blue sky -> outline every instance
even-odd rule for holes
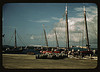
[[[56,46],[56,43],[54,34],[53,29],[55,29],[56,28],[59,40],[59,45],[62,46],[66,46],[64,34],[65,34],[63,29],[65,29],[64,24],[65,26],[65,9],[66,3],[8,3],[4,5],[2,9],[2,18],[3,34],[5,34],[5,38],[3,40],[3,44],[10,45],[14,45],[14,35],[11,41],[10,43],[11,36],[14,34],[14,29],[16,28],[18,35],[22,37],[20,38],[24,41],[25,45],[41,45],[45,46],[45,41],[43,33],[43,29],[42,24],[46,25],[45,26],[46,31],[48,39],[49,46]],[[84,24],[83,7],[85,4],[87,15],[87,23],[92,27],[90,28],[89,29],[89,33],[90,39],[89,39],[93,47],[97,47],[97,35],[96,37],[97,29],[97,8],[96,4],[90,3],[67,3],[68,9],[68,19],[70,26],[69,24],[70,40],[70,45],[77,45],[81,44],[82,40],[81,41],[82,37],[81,34],[83,33],[79,33],[77,32],[81,32],[85,29],[83,29]],[[17,44],[18,46],[23,45],[18,37],[17,38]],[[84,38],[84,46],[86,42]],[[85,39],[85,35],[84,33],[84,37]],[[79,36],[80,34],[80,37],[76,37]],[[92,32],[91,30],[92,28]],[[77,39],[78,38],[80,39]]]

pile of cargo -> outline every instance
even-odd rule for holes
[[[67,54],[61,53],[44,53],[46,54],[42,54],[36,55],[36,59],[62,59],[67,57]]]

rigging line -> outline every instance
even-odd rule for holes
[[[5,36],[4,38],[4,44],[5,42]]]
[[[44,45],[44,40],[43,33],[42,31],[41,43],[42,44]]]
[[[96,27],[98,26],[92,25],[95,27],[93,28],[92,29],[97,39],[97,31]]]
[[[23,40],[21,36],[19,35],[21,39],[21,41],[25,44],[23,45],[27,45],[27,43]],[[18,33],[17,32],[17,34],[18,34]]]
[[[41,43],[42,47],[44,42],[43,41],[43,32],[41,32]]]
[[[30,40],[28,40],[27,46],[29,43],[30,45],[32,41]]]
[[[46,46],[45,43],[45,39],[44,32],[42,32],[43,42],[44,46]]]
[[[20,35],[19,35],[21,39],[25,46],[26,45],[28,44],[26,43],[25,42]]]
[[[22,44],[26,46],[27,45],[23,43],[25,42],[23,42],[18,34],[19,33],[16,33],[18,37],[22,43]]]
[[[65,11],[63,15],[62,15],[64,19],[65,15]]]
[[[19,40],[20,38],[18,34],[16,32],[16,35],[18,36]],[[20,41],[21,41],[22,40],[20,40]]]
[[[4,45],[5,41],[5,34],[3,34],[2,39],[4,41],[2,41]]]
[[[38,44],[41,44],[41,36],[39,36],[38,39]]]
[[[27,46],[27,44],[20,38],[20,41],[23,43],[23,45]],[[20,37],[20,36],[19,36]]]
[[[19,37],[20,35],[20,39],[22,39],[22,40],[24,44],[24,45],[28,45],[22,38],[20,34]],[[17,34],[18,34],[18,33],[17,32]]]
[[[14,33],[13,33],[10,40],[9,39],[8,44],[10,44],[12,39],[14,35]]]

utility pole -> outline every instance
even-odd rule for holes
[[[44,25],[43,23],[43,27],[45,38],[46,45],[48,48],[48,43],[46,35],[46,31],[45,30]]]
[[[86,32],[86,38],[87,42],[86,45],[89,51],[90,51],[90,47],[89,43],[88,32],[87,25],[86,16],[85,5],[84,7],[84,21]]]

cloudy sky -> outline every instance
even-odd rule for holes
[[[14,45],[14,31],[16,27],[17,33],[17,44],[18,46],[23,45],[41,45],[45,46],[45,40],[43,31],[43,27],[42,25],[44,24],[46,30],[48,42],[49,47],[50,46],[56,46],[56,40],[54,32],[54,30],[56,30],[59,44],[59,46],[64,47],[66,46],[66,37],[65,33],[66,29],[65,23],[66,23],[65,19],[66,19],[65,13],[65,9],[66,3],[8,3],[4,5],[2,9],[2,24],[3,28],[2,33],[6,35],[5,36],[3,40],[3,44],[6,45]],[[67,3],[68,11],[68,16],[69,34],[69,38],[70,46],[72,45],[76,45],[85,46],[86,44],[86,38],[84,22],[84,11],[83,6],[85,6],[86,11],[87,21],[89,37],[89,41],[92,48],[97,48],[97,36],[98,32],[97,28],[98,22],[97,24],[98,13],[97,5],[93,3]]]

